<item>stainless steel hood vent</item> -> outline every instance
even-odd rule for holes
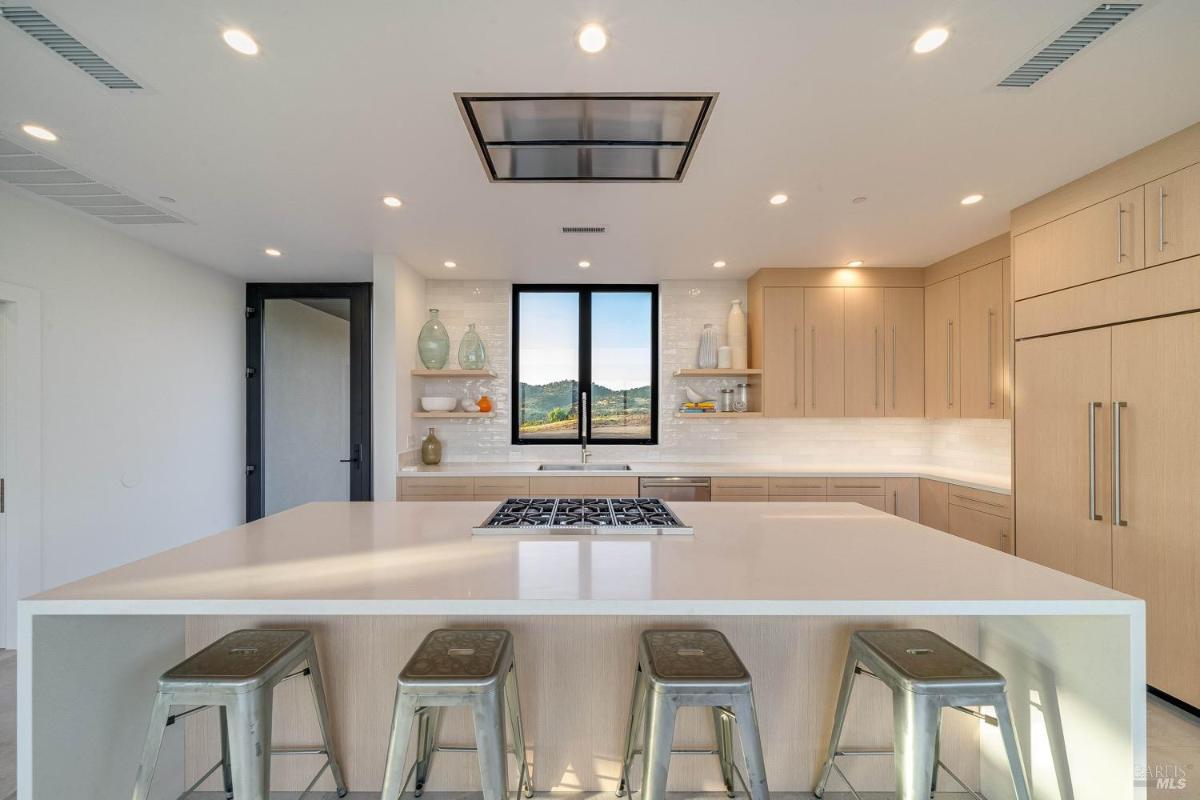
[[[537,182],[579,182],[682,181],[718,94],[459,94],[455,96],[490,181]]]

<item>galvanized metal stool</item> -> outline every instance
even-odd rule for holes
[[[987,665],[931,631],[915,629],[857,631],[852,635],[837,704],[828,755],[814,794],[818,799],[823,795],[831,772],[836,770],[855,798],[859,796],[835,761],[838,756],[894,755],[897,800],[927,800],[937,788],[938,767],[978,800],[983,800],[939,759],[941,709],[952,708],[998,726],[1005,748],[1017,800],[1030,800],[1030,792],[1008,705],[1005,677]],[[893,691],[894,746],[892,750],[838,750],[854,678],[860,673],[879,679]],[[968,707],[993,707],[994,717]]]
[[[439,630],[429,633],[399,675],[382,795],[382,800],[396,800],[415,774],[415,796],[422,796],[434,752],[477,752],[484,800],[504,800],[507,796],[506,750],[514,755],[520,767],[519,786],[527,798],[533,796],[532,771],[526,755],[512,636],[506,630]],[[436,739],[443,707],[465,706],[472,708],[477,747],[439,745]],[[416,761],[406,774],[403,769],[414,718],[418,724]],[[506,748],[504,724],[506,706],[513,746]]]
[[[270,763],[272,755],[325,755],[325,762],[300,797],[307,795],[327,768],[331,771],[340,798],[347,792],[332,742],[327,705],[314,640],[307,630],[241,630],[228,634],[167,671],[160,678],[132,796],[134,800],[147,800],[165,728],[190,714],[211,706],[219,708],[222,758],[180,797],[186,797],[218,769],[222,770],[226,797],[238,800],[268,800],[270,789]],[[319,747],[271,749],[273,690],[286,679],[307,676],[313,693],[323,744]],[[193,706],[173,715],[172,707]]]
[[[671,755],[718,755],[727,795],[734,796],[734,775],[753,800],[768,800],[769,794],[753,696],[751,677],[724,635],[714,630],[655,630],[642,633],[617,797],[629,790],[629,769],[635,754],[643,754],[643,777],[642,800],[664,800]],[[677,709],[687,706],[711,707],[717,743],[715,749],[672,749]],[[734,724],[740,735],[748,780],[744,779],[734,760]],[[638,729],[643,726],[644,717],[643,748],[637,747]]]

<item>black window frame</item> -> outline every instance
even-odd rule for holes
[[[591,345],[592,295],[596,293],[649,293],[651,302],[651,352],[650,435],[647,439],[605,438],[588,435],[587,444],[609,445],[654,446],[659,442],[659,286],[655,284],[513,284],[511,300],[511,379],[510,396],[513,400],[511,415],[511,441],[513,445],[569,445],[580,446],[583,442],[582,432],[586,415],[587,426],[590,433],[590,401],[587,408],[580,407],[578,433],[574,438],[540,439],[522,439],[520,432],[521,417],[520,372],[520,295],[538,293],[579,293],[579,373],[577,377],[580,394],[592,385]]]

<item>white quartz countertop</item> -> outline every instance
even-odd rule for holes
[[[772,476],[821,477],[919,477],[1005,494],[1010,494],[1010,477],[948,468],[913,465],[881,467],[868,464],[827,466],[817,465],[753,464],[702,462],[624,462],[632,468],[628,471],[538,471],[540,463],[578,463],[578,451],[571,450],[572,461],[565,458],[560,462],[449,463],[436,466],[413,466],[400,468],[398,476],[403,478],[433,476],[494,477],[519,475],[564,476],[574,475],[649,476],[767,477]]]
[[[330,614],[547,615],[580,614],[759,615],[948,614],[967,615],[1090,614],[1141,614],[1141,600],[854,503],[671,503],[678,517],[695,528],[695,535],[568,535],[544,533],[477,536],[470,531],[494,509],[494,503],[338,502],[302,506],[22,600],[22,614]]]

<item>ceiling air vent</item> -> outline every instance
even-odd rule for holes
[[[21,5],[0,5],[0,15],[40,43],[108,88],[116,90],[142,90],[144,87],[32,7]]]
[[[1142,7],[1143,3],[1103,3],[1066,30],[996,85],[1005,88],[1028,88],[1122,21]]]
[[[718,95],[714,94],[471,94],[454,95],[490,181],[497,182],[676,182],[682,181]]]
[[[565,234],[604,234],[607,230],[607,226],[563,226],[560,231]]]
[[[181,223],[187,221],[138,200],[128,194],[93,180],[42,155],[31,151],[0,135],[0,180],[4,181],[86,213],[119,225]]]

